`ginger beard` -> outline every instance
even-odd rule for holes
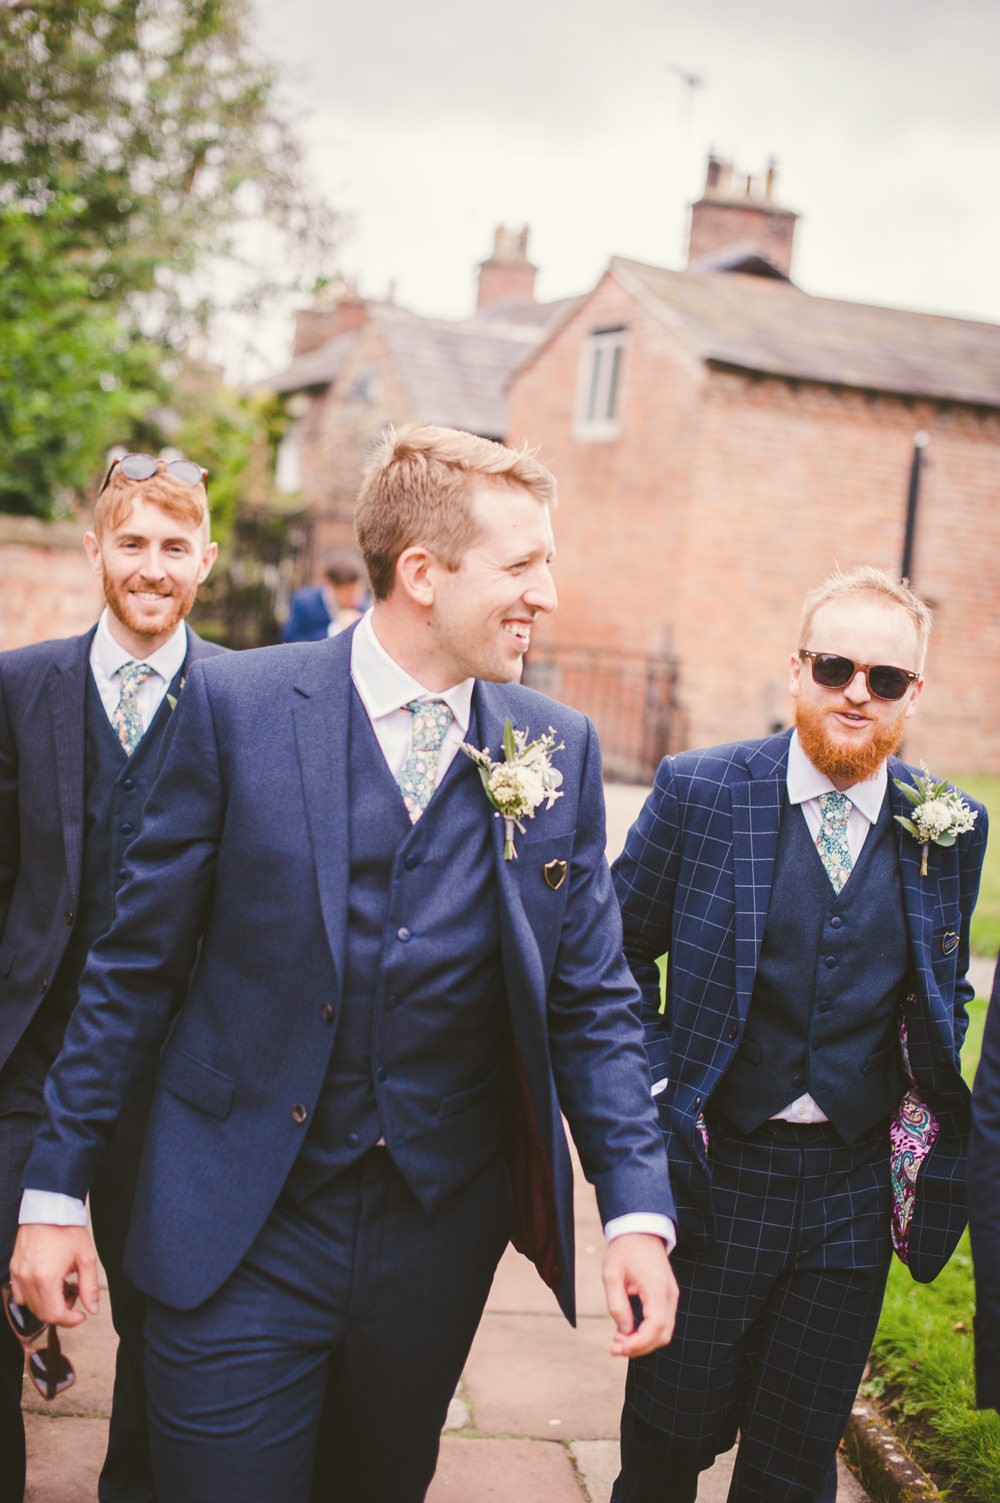
[[[150,583],[147,587],[148,592],[160,596],[160,604],[145,602],[135,596],[132,591],[142,591],[144,582],[140,579],[123,584],[105,572],[102,577],[103,590],[109,610],[135,634],[144,637],[164,637],[172,632],[188,615],[195,602],[199,586],[197,580],[185,588],[181,584],[179,593],[176,584],[169,587]]]
[[[835,782],[847,786],[870,779],[888,756],[895,753],[902,742],[905,722],[902,718],[886,723],[875,719],[871,721],[872,735],[858,746],[846,746],[834,740],[825,728],[829,709],[797,699],[795,705],[795,722],[800,744],[813,765]],[[850,706],[851,713],[859,713],[855,707]]]

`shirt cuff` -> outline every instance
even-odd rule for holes
[[[646,1233],[659,1236],[664,1240],[668,1255],[672,1252],[676,1244],[676,1229],[671,1219],[659,1213],[645,1212],[633,1212],[611,1219],[604,1227],[605,1240],[609,1243],[616,1237],[631,1233]]]
[[[62,1193],[25,1189],[22,1196],[18,1224],[42,1224],[60,1226],[87,1226],[87,1216],[84,1202]]]

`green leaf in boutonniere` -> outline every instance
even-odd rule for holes
[[[514,828],[525,834],[523,820],[534,817],[536,810],[543,804],[549,809],[560,795],[562,773],[552,765],[551,754],[564,748],[564,742],[556,743],[556,733],[551,726],[546,734],[529,743],[527,730],[515,730],[507,718],[502,737],[504,760],[493,761],[487,750],[480,750],[464,742],[461,749],[476,764],[488,801],[504,822],[504,860],[516,859],[517,854],[514,842]]]
[[[177,697],[167,692],[166,697],[171,713],[175,710],[177,703]],[[183,689],[186,680],[183,676],[178,683],[178,696]]]
[[[915,776],[914,785],[894,777],[893,782],[912,807],[912,817],[896,814],[895,819],[921,846],[921,876],[927,876],[929,844],[933,844],[946,848],[954,845],[957,837],[973,828],[978,812],[971,809],[959,791],[945,781],[932,778],[926,766],[922,762],[923,774]]]

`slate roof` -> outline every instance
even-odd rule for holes
[[[282,372],[257,384],[262,387],[280,394],[284,394],[329,386],[336,380],[360,337],[359,331],[355,330],[338,336],[293,360]]]
[[[692,352],[710,364],[764,374],[886,393],[1000,407],[1000,325],[810,296],[790,283],[736,272],[672,271],[617,257],[611,261],[610,273],[666,322]]]

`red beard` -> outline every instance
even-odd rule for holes
[[[847,786],[870,779],[889,755],[897,751],[903,739],[904,722],[902,718],[888,724],[872,721],[872,735],[863,745],[845,746],[833,741],[827,729],[828,711],[796,701],[795,720],[800,744],[813,765],[836,783]]]

